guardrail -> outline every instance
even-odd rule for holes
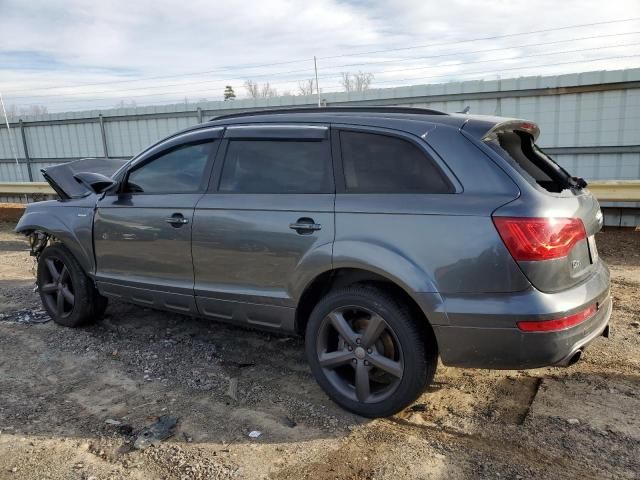
[[[36,194],[55,194],[55,192],[48,183],[44,182],[5,182],[0,184],[0,194],[9,195]]]
[[[599,201],[634,202],[640,202],[640,180],[611,180],[607,181],[597,181],[589,182],[589,189]],[[37,194],[47,194],[51,195],[55,194],[54,190],[45,182],[11,182],[7,183],[0,183],[0,194],[8,195]]]

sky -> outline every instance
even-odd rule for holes
[[[341,79],[342,72],[365,72],[373,74],[370,88],[377,88],[478,79],[490,79],[640,67],[640,0],[488,1],[451,0],[349,1],[327,0],[246,0],[242,1],[168,0],[0,0],[0,91],[6,105],[21,108],[37,105],[46,107],[49,112],[110,108],[120,105],[147,105],[222,99],[225,86],[231,84],[239,100],[246,97],[245,81],[267,83],[280,94],[300,94],[299,84],[314,77],[314,55],[316,59],[321,92],[343,91]]]

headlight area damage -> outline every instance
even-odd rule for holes
[[[30,256],[35,257],[36,262],[42,252],[52,238],[50,234],[40,231],[31,231],[26,234],[29,240],[30,250]]]

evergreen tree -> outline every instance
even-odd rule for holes
[[[236,96],[232,86],[228,85],[225,87],[224,94],[224,101],[233,100],[237,97]]]

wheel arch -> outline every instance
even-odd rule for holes
[[[369,284],[382,288],[391,293],[409,307],[413,315],[423,320],[424,328],[428,328],[433,333],[432,325],[433,319],[440,318],[441,314],[434,303],[440,304],[440,297],[438,293],[420,294],[411,290],[409,286],[393,276],[362,267],[340,267],[327,270],[316,275],[305,287],[297,302],[295,316],[295,328],[297,333],[304,334],[308,318],[318,301],[332,289],[357,284]],[[436,299],[435,303],[432,298]]]
[[[82,224],[85,222],[80,222],[72,227],[68,226],[59,216],[49,212],[41,211],[27,212],[20,219],[15,229],[17,233],[29,234],[38,231],[48,234],[66,247],[78,262],[86,274],[91,275],[95,270],[95,265],[93,257],[92,232],[92,214],[85,217],[76,217],[79,219],[88,218],[88,224]]]

